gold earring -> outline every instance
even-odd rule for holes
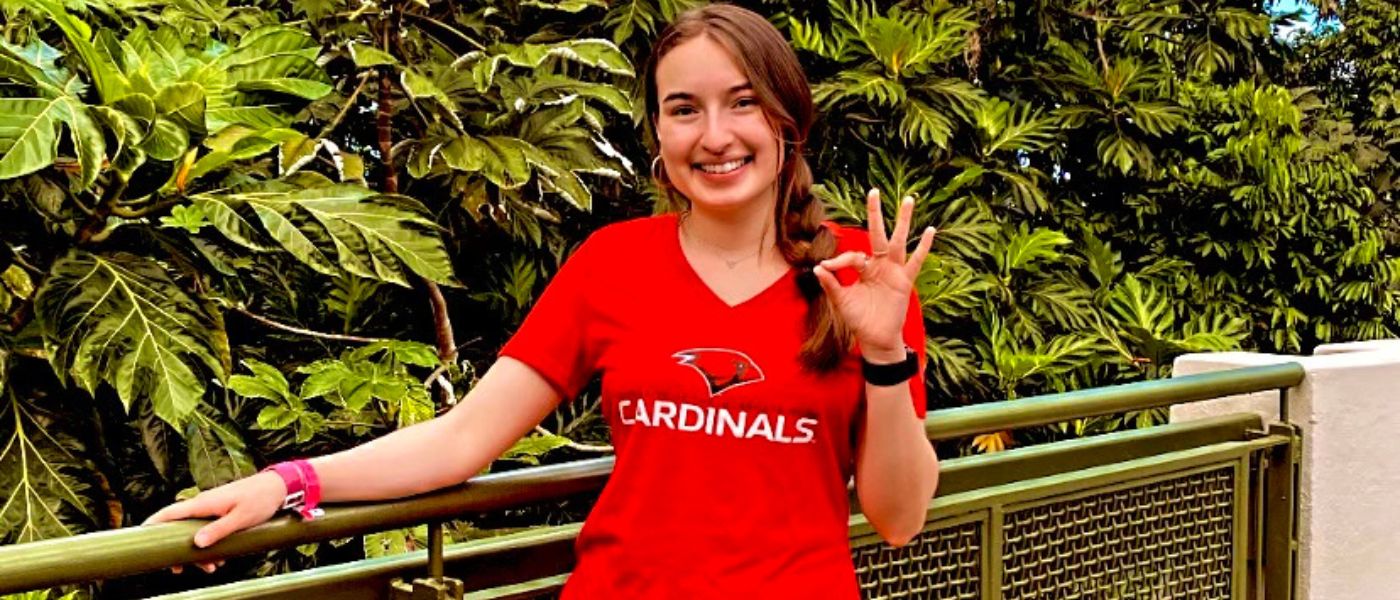
[[[653,160],[651,164],[651,174],[654,180],[663,185],[669,185],[669,181],[665,177],[664,165],[661,161],[661,157],[658,155]]]

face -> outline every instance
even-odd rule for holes
[[[775,184],[779,168],[779,135],[767,118],[747,76],[725,48],[707,35],[701,35],[677,45],[659,61],[655,73],[660,109],[655,121],[661,158],[672,186],[692,202],[692,209],[728,212],[760,205],[769,206],[776,200]]]

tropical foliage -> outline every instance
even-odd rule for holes
[[[572,247],[601,224],[654,211],[634,73],[654,33],[692,0],[479,0],[475,2],[0,0],[0,488],[0,544],[135,524],[176,496],[243,476],[273,460],[340,449],[445,411],[470,388]],[[816,3],[748,2],[787,34],[808,70],[822,117],[809,157],[834,218],[859,222],[865,189],[879,187],[888,203],[917,197],[916,225],[938,226],[938,241],[918,285],[928,332],[930,398],[938,407],[1168,376],[1172,358],[1184,352],[1232,349],[1303,353],[1322,342],[1394,336],[1398,326],[1396,173],[1400,171],[1400,12],[1379,0],[1320,6],[1338,18],[1310,34],[1281,36],[1288,19],[1235,0],[977,2],[837,0]],[[608,451],[594,392],[562,408],[493,469],[575,458]],[[241,570],[259,573],[413,548],[423,533],[403,530],[276,554]],[[950,443],[944,452],[974,452],[1161,422],[1150,410]],[[582,514],[572,504],[487,517],[451,529],[458,538]],[[145,595],[189,584],[155,576],[104,584],[112,595]]]

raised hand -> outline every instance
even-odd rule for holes
[[[902,332],[911,291],[934,239],[935,231],[932,227],[923,230],[918,244],[912,253],[906,251],[914,207],[913,198],[906,197],[901,203],[893,232],[887,238],[878,189],[872,189],[867,195],[868,229],[871,253],[847,252],[822,262],[813,270],[846,325],[851,328],[866,358],[881,362],[895,362],[904,358]],[[859,274],[857,281],[849,286],[842,286],[833,272],[845,268],[852,268]]]

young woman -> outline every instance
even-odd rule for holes
[[[325,501],[377,500],[415,494],[466,481],[600,372],[604,409],[617,453],[615,471],[578,537],[578,564],[564,590],[564,598],[858,598],[847,538],[847,481],[854,476],[861,508],[885,541],[900,546],[919,533],[938,478],[938,464],[923,429],[922,320],[911,288],[934,237],[930,228],[907,253],[913,201],[902,202],[893,232],[886,235],[877,191],[868,195],[869,232],[831,226],[810,193],[812,175],[803,156],[814,114],[808,84],[795,56],[780,33],[756,13],[728,5],[712,5],[683,14],[661,34],[644,71],[650,128],[659,149],[652,176],[685,209],[673,214],[609,225],[592,235],[566,262],[496,362],[458,406],[442,417],[347,451],[277,468],[212,490],[162,510],[151,521],[217,516],[194,537],[201,547],[272,517],[289,493],[315,477]]]

